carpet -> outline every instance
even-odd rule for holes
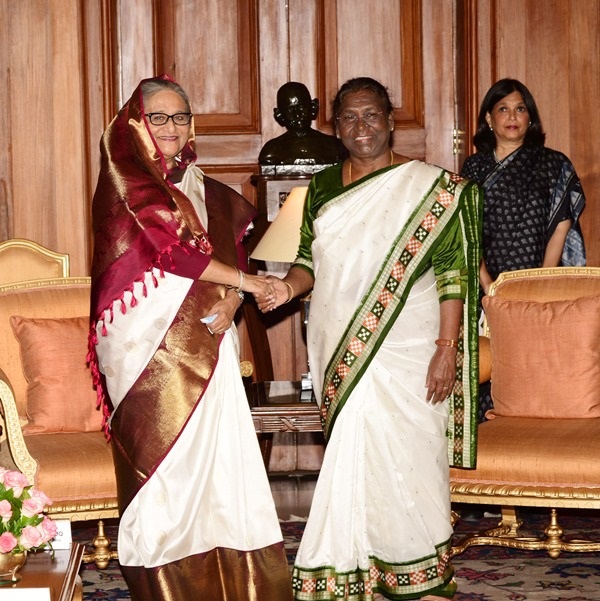
[[[600,553],[577,554],[563,553],[556,559],[551,559],[546,552],[531,552],[493,547],[472,547],[453,560],[458,586],[455,601],[600,601]],[[80,571],[84,588],[84,601],[107,601],[130,600],[129,594],[116,561],[111,563],[107,569],[99,570],[92,564],[88,564]],[[600,517],[597,512],[571,511],[559,514],[560,525],[571,538],[590,538],[600,541]],[[281,523],[289,564],[293,563],[304,527],[304,521],[287,521]],[[542,532],[547,522],[548,511],[539,510],[527,510],[522,513],[527,527],[523,529],[522,535],[533,535]],[[485,518],[477,522],[458,522],[455,535],[458,539],[473,531],[495,526],[498,520],[494,518]],[[95,533],[95,524],[89,523],[82,526],[74,525],[73,538],[79,542],[89,541]],[[116,541],[116,521],[109,521],[106,522],[106,535]]]

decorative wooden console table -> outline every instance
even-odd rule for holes
[[[21,578],[19,582],[0,589],[0,598],[7,601],[14,599],[33,601],[37,599],[47,599],[47,593],[39,589],[50,590],[50,601],[82,601],[82,585],[79,573],[84,546],[73,542],[70,550],[55,550],[54,558],[49,551],[34,553],[30,553],[25,564],[18,573]],[[36,590],[40,590],[40,597],[36,596]]]
[[[268,466],[272,445],[272,434],[278,432],[321,432],[322,428],[319,409],[315,401],[311,399],[311,391],[301,391],[301,382],[285,381],[274,381],[253,383],[249,387],[248,396],[255,429],[260,436],[261,449],[266,466]]]

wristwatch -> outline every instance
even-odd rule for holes
[[[243,303],[245,297],[244,296],[244,292],[239,288],[234,287],[236,286],[227,286],[227,290],[232,290],[236,293],[240,300],[240,304]]]

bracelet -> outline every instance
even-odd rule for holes
[[[240,269],[236,267],[234,267],[234,268],[239,276],[239,283],[237,287],[234,285],[228,287],[230,287],[236,290],[238,293],[242,291],[243,286],[245,282],[245,276],[244,272]]]
[[[285,304],[290,302],[294,297],[295,296],[294,291],[290,283],[284,280],[282,280],[284,284],[288,287],[289,291],[289,294],[288,299],[283,303]]]
[[[445,346],[457,348],[458,346],[458,341],[454,339],[438,339],[434,341],[437,346]]]
[[[238,289],[234,286],[227,285],[226,288],[228,291],[230,290],[234,292],[239,299],[240,300],[240,304],[243,303],[245,296],[243,291],[239,289]]]

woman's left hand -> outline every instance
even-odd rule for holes
[[[220,335],[231,327],[235,314],[240,304],[240,300],[239,296],[235,290],[228,289],[225,298],[216,302],[207,313],[207,316],[215,316],[213,320],[209,323],[203,324],[208,329],[211,334]]]
[[[446,346],[438,346],[430,362],[427,375],[426,382],[427,394],[426,399],[436,404],[445,400],[451,393],[455,382],[456,356],[457,348]]]

